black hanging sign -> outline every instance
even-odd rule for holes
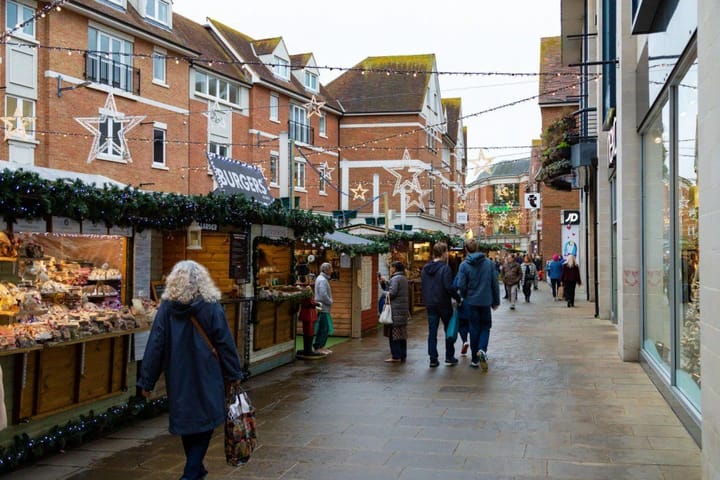
[[[248,231],[230,234],[230,262],[229,277],[235,279],[237,283],[248,283],[250,280],[250,244],[249,240],[250,236]]]
[[[207,156],[214,175],[217,186],[216,190],[228,194],[242,194],[266,206],[270,205],[274,200],[267,185],[265,178],[261,170],[254,166],[243,162],[230,159],[209,152]]]

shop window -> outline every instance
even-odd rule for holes
[[[671,329],[673,314],[674,289],[670,281],[672,261],[671,257],[673,240],[671,220],[670,188],[672,184],[670,177],[670,103],[666,103],[661,114],[652,123],[650,127],[643,135],[643,184],[644,196],[643,229],[644,275],[637,271],[636,282],[645,277],[644,300],[645,307],[643,344],[644,349],[668,375],[673,351]]]
[[[13,31],[14,35],[20,35],[33,38],[35,37],[35,22],[33,19],[35,12],[33,8],[23,4],[9,0],[7,1],[6,8],[6,31]],[[22,26],[16,30],[14,30],[21,25]]]

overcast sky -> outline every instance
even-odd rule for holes
[[[351,3],[334,0],[247,2],[220,0],[174,0],[174,11],[202,24],[207,17],[216,19],[255,39],[282,36],[291,54],[313,52],[318,66],[351,67],[368,56],[402,55],[435,53],[439,72],[539,72],[539,38],[560,35],[560,0],[366,0]],[[469,159],[478,158],[478,147],[503,147],[526,146],[541,135],[540,115],[536,99],[485,114],[480,112],[539,94],[537,77],[482,76],[476,75],[442,75],[439,80],[443,98],[460,97],[468,133]],[[486,149],[486,155],[502,160],[529,156],[529,149]],[[339,71],[321,70],[321,82],[325,84],[338,75]]]

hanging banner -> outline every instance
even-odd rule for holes
[[[570,254],[576,257],[576,261],[580,262],[580,252],[579,248],[580,244],[579,233],[579,224],[566,224],[561,226],[562,232],[562,255],[565,260]]]
[[[207,156],[217,184],[216,191],[231,195],[234,194],[241,194],[258,202],[264,205],[269,205],[274,201],[261,170],[254,166],[246,163],[226,158],[209,152]]]

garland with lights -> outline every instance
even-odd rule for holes
[[[184,229],[194,221],[227,226],[247,227],[252,224],[279,225],[292,228],[296,235],[318,236],[334,231],[333,219],[298,209],[287,210],[278,200],[266,207],[242,195],[229,195],[221,193],[188,196],[174,193],[152,192],[143,192],[128,186],[123,188],[106,184],[101,187],[86,184],[79,180],[60,179],[53,181],[41,179],[38,174],[21,170],[13,171],[6,169],[0,172],[0,209],[8,225],[21,218],[46,218],[52,216],[66,217],[81,221],[90,221],[108,226],[133,227],[138,231],[150,228],[160,230],[173,230]]]
[[[10,472],[29,462],[37,460],[50,454],[61,452],[69,448],[76,447],[85,442],[118,430],[139,419],[146,419],[155,417],[168,411],[168,401],[166,397],[150,400],[135,396],[129,398],[127,403],[111,407],[104,412],[96,415],[91,409],[88,415],[82,415],[76,420],[70,420],[63,425],[56,425],[44,434],[31,438],[26,434],[16,435],[12,446],[5,448],[0,448],[0,474]]]

